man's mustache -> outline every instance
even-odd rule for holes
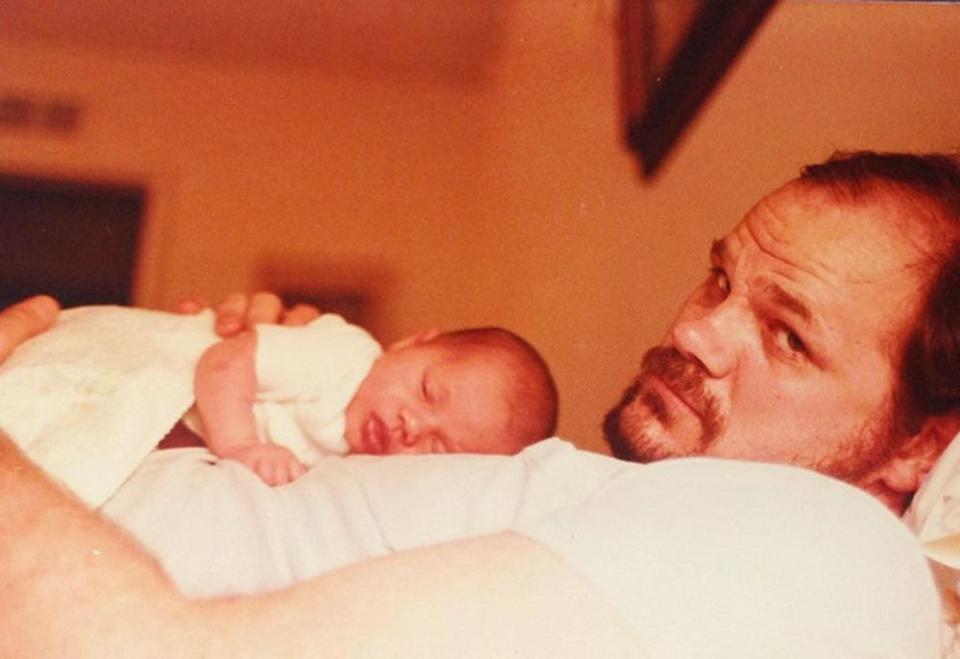
[[[686,357],[676,349],[671,347],[658,346],[648,351],[643,358],[641,371],[632,387],[639,389],[645,379],[652,375],[660,379],[663,384],[685,401],[706,424],[706,418],[718,414],[715,401],[707,391],[704,384],[707,374],[705,369],[699,361]]]
[[[621,433],[620,418],[624,410],[636,401],[638,397],[645,396],[649,398],[648,403],[656,410],[662,403],[658,394],[644,389],[646,382],[652,377],[658,378],[663,384],[686,402],[701,420],[704,442],[709,443],[721,432],[723,420],[717,401],[705,388],[706,370],[698,361],[685,356],[673,347],[659,346],[649,350],[642,359],[640,372],[635,379],[624,391],[618,404],[606,415],[603,425],[604,433],[615,453],[627,451],[630,443]],[[617,457],[634,459],[625,454]]]

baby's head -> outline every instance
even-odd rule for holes
[[[393,454],[398,453],[467,453],[512,454],[533,443],[554,433],[557,415],[557,390],[546,363],[530,344],[515,334],[502,328],[488,327],[442,333],[431,331],[398,342],[380,356],[352,399],[346,411],[346,438],[353,453]]]

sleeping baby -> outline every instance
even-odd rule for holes
[[[546,364],[532,346],[511,331],[496,327],[466,329],[442,333],[433,329],[402,340],[383,352],[367,332],[329,313],[301,328],[262,324],[253,331],[215,344],[201,356],[196,371],[196,406],[183,418],[188,427],[201,436],[214,454],[244,463],[270,485],[284,484],[296,478],[322,454],[474,453],[511,454],[553,433],[556,413],[556,390]]]
[[[54,328],[24,344],[0,368],[0,427],[15,439],[25,453],[94,508],[103,503],[179,420],[199,436],[215,455],[244,463],[270,485],[293,481],[324,454],[369,453],[374,454],[463,452],[511,454],[553,433],[556,417],[556,389],[545,362],[531,345],[511,331],[492,327],[443,332],[432,330],[404,339],[385,350],[364,330],[328,313],[301,327],[262,325],[238,337],[222,340],[214,334],[211,310],[193,317],[129,307],[78,307],[63,312]]]

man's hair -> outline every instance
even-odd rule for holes
[[[558,394],[556,385],[547,363],[536,349],[527,341],[512,331],[499,327],[478,327],[445,332],[434,339],[440,344],[455,348],[466,348],[473,354],[484,353],[493,357],[504,367],[508,390],[505,397],[510,413],[509,432],[518,449],[553,435],[556,430],[558,411]]]
[[[861,152],[835,154],[824,163],[803,168],[800,181],[824,187],[840,199],[858,203],[881,196],[911,202],[914,208],[922,209],[910,222],[930,222],[942,244],[937,244],[929,256],[930,276],[922,292],[925,296],[916,322],[908,331],[903,347],[898,406],[907,418],[899,420],[916,430],[916,424],[924,418],[960,408],[960,158],[954,155]]]

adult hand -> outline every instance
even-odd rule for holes
[[[239,293],[232,294],[215,307],[216,319],[215,330],[220,336],[227,337],[234,336],[261,323],[270,323],[297,326],[306,324],[321,314],[315,306],[304,304],[298,304],[286,309],[277,294],[262,291],[251,294]],[[180,303],[176,310],[181,313],[195,313],[208,306],[198,299],[189,299]]]
[[[55,321],[60,309],[59,303],[51,297],[43,295],[38,295],[22,301],[0,312],[0,362],[4,361],[17,346],[33,336],[49,328]]]

